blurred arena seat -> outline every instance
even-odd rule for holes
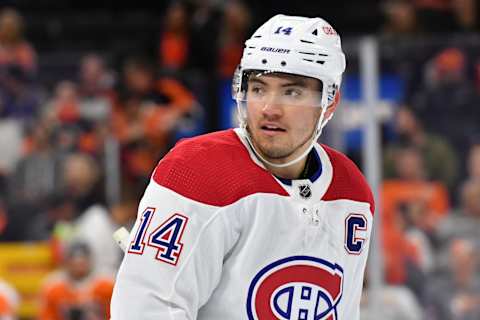
[[[51,245],[47,242],[32,243],[0,243],[0,277],[16,289],[20,295],[21,301],[18,314],[20,318],[27,318],[34,317],[37,313],[39,306],[38,295],[43,282],[48,273],[52,271],[55,265],[54,252]]]

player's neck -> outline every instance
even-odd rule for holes
[[[265,164],[266,168],[274,175],[281,178],[288,179],[297,179],[301,177],[304,171],[308,156],[303,159],[289,166],[285,167],[274,167],[267,164]]]

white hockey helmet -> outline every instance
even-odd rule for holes
[[[311,18],[281,15],[276,15],[270,19],[259,28],[255,32],[246,42],[241,62],[235,73],[232,88],[232,94],[237,103],[240,123],[242,128],[246,129],[246,117],[245,102],[248,71],[258,71],[270,73],[284,73],[309,77],[320,80],[322,84],[321,102],[319,104],[322,110],[317,126],[309,152],[320,135],[323,128],[330,118],[324,120],[327,107],[334,103],[346,65],[345,56],[342,50],[340,37],[328,22],[320,18]],[[299,158],[282,166],[289,165],[301,159]],[[250,134],[246,133],[248,139]]]

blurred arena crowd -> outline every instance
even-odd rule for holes
[[[367,33],[375,34],[380,41],[381,67],[404,79],[404,93],[393,107],[391,116],[382,123],[383,176],[377,212],[382,217],[381,232],[386,286],[382,290],[382,319],[480,320],[480,40],[476,0],[402,0],[366,1],[355,16],[343,10],[324,12],[324,4],[278,2],[278,12],[267,9],[272,1],[191,1],[167,2],[155,11],[146,9],[120,13],[84,11],[82,25],[74,15],[56,21],[48,20],[42,10],[35,14],[14,1],[0,10],[0,239],[4,243],[46,243],[52,251],[51,273],[38,285],[36,314],[32,316],[18,311],[25,295],[20,288],[6,279],[0,283],[0,319],[107,319],[109,300],[115,274],[123,254],[110,236],[120,226],[131,227],[136,217],[136,207],[155,164],[179,139],[221,128],[219,116],[219,85],[230,80],[241,56],[244,41],[255,27],[269,16],[279,12],[322,16],[338,28],[348,50],[350,40]],[[365,291],[363,318],[370,319],[369,298]],[[358,153],[347,148],[346,152],[362,166]],[[352,56],[351,66],[355,72],[359,62]],[[109,29],[113,18],[117,29]],[[60,4],[56,13],[63,14]]]

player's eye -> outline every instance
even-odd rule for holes
[[[263,88],[260,86],[254,86],[256,85],[252,86],[251,85],[250,92],[256,95],[263,95],[265,92],[264,88]]]
[[[303,93],[301,89],[293,88],[289,88],[285,90],[284,95],[289,97],[292,98],[299,98],[301,97]]]

